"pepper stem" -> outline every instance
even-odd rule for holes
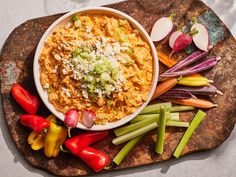
[[[169,17],[172,21],[173,19],[176,15],[176,13],[171,13],[169,16]]]
[[[195,28],[189,32],[189,35],[192,36],[198,33],[198,29],[197,31]]]
[[[107,170],[111,170],[115,165],[116,164],[112,161],[112,162],[103,169]]]
[[[47,133],[47,128],[44,128],[41,132],[42,136],[43,135]]]
[[[70,130],[72,129],[68,128],[68,137],[71,138],[71,135]]]
[[[70,153],[70,151],[63,148],[62,144],[60,147],[60,149],[61,151],[66,153]]]
[[[193,17],[192,20],[193,24],[197,23],[198,21],[197,17]]]

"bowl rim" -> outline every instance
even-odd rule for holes
[[[151,85],[147,100],[138,108],[137,108],[135,112],[122,118],[122,119],[113,122],[109,122],[104,125],[95,125],[91,128],[88,128],[81,123],[78,123],[76,127],[85,130],[96,131],[112,129],[123,125],[131,120],[139,114],[143,109],[150,101],[154,93],[157,84],[159,72],[159,66],[157,53],[154,45],[150,37],[146,31],[135,19],[128,15],[118,10],[106,7],[83,7],[85,8],[76,9],[69,12],[65,14],[52,23],[42,36],[37,46],[36,51],[34,57],[33,66],[33,70],[34,80],[36,87],[36,89],[41,99],[50,112],[58,118],[63,121],[64,119],[64,114],[56,110],[54,106],[48,101],[48,94],[43,88],[40,81],[40,66],[38,62],[41,53],[44,45],[44,43],[47,38],[51,33],[61,22],[69,17],[74,14],[83,13],[91,11],[103,11],[115,16],[119,16],[124,18],[128,20],[131,24],[133,26],[142,33],[142,39],[143,37],[150,47],[153,59],[153,72],[152,85]]]

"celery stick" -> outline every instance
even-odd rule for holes
[[[158,126],[157,132],[157,136],[155,148],[155,152],[159,154],[162,154],[163,152],[164,147],[165,133],[166,117],[166,108],[161,107],[160,110],[160,114]]]
[[[151,105],[146,106],[142,111],[140,114],[144,114],[155,113],[159,113],[160,111],[160,107],[162,106],[167,108],[171,108],[172,107],[172,103],[170,102],[162,102],[164,103],[159,103]]]
[[[147,114],[143,115],[139,115],[135,117],[135,118],[131,120],[131,123],[135,123],[141,121],[149,119],[154,119],[152,118],[156,119],[159,118],[159,114]]]
[[[138,129],[126,134],[121,136],[114,139],[113,139],[112,143],[116,145],[118,145],[130,140],[136,137],[152,130],[156,128],[157,128],[158,124],[157,126],[157,122],[154,122],[144,127]]]
[[[198,126],[204,118],[206,115],[207,114],[200,110],[199,110],[191,122],[188,129],[186,131],[180,142],[177,147],[173,155],[174,156],[178,159],[181,154],[185,146],[193,133]]]
[[[129,141],[120,151],[115,157],[113,160],[113,162],[117,165],[119,165],[121,162],[125,157],[134,147],[142,138],[145,135],[141,135]]]
[[[179,112],[193,110],[196,108],[192,106],[175,106],[171,107],[170,109],[167,109],[171,112]]]
[[[143,120],[130,125],[125,126],[120,128],[115,129],[114,132],[117,137],[120,136],[121,136],[128,133],[138,129],[146,126],[154,122],[159,122],[159,119],[158,119],[154,117],[152,118],[147,119],[149,120]],[[187,122],[183,122],[170,120],[166,120],[166,126],[184,127],[189,127],[189,123]]]
[[[137,129],[141,128],[150,124],[156,121],[156,119],[154,116],[153,118],[149,119],[151,118],[141,121],[137,122],[137,123],[122,127],[115,129],[114,132],[116,136],[120,136],[130,132]]]
[[[175,112],[175,113],[170,113],[170,115],[171,117],[170,117],[170,120],[173,120],[173,121],[180,121],[180,117],[178,112]],[[166,116],[167,119],[169,119],[168,116],[167,116],[168,114]],[[168,112],[167,112],[168,113]]]
[[[131,120],[131,123],[135,123],[141,121],[149,119],[154,119],[154,116],[157,120],[159,118],[159,114],[146,114],[142,115],[139,115],[135,117],[135,118]],[[177,112],[174,113],[166,112],[166,119],[174,120],[175,121],[179,121],[179,113]]]
[[[183,122],[170,120],[166,120],[166,126],[179,127],[189,127],[189,122]]]

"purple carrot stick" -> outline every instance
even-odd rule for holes
[[[207,56],[208,52],[197,50],[199,51],[196,51],[194,52],[183,60],[182,60],[174,66],[171,68],[167,70],[163,73],[160,75],[159,80],[161,80],[165,77],[162,76],[165,75],[167,73],[174,72],[179,70],[186,66],[187,66],[192,63],[206,56]]]
[[[211,68],[215,66],[220,59],[220,58],[215,57],[217,58],[212,58],[205,61],[188,69],[183,71],[173,72],[168,73],[161,75],[164,77],[175,77],[189,75],[194,74],[199,72],[204,71]]]
[[[190,87],[186,86],[178,87],[178,86],[173,88],[170,90],[168,91],[186,91],[192,94],[198,95],[202,95],[217,94],[223,95],[224,94],[215,87],[216,86],[210,85],[209,86],[195,87]]]
[[[163,99],[185,99],[193,97],[191,96],[193,95],[189,92],[184,90],[174,90],[172,89],[168,91],[158,97],[158,98]]]

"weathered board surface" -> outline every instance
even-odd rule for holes
[[[57,158],[47,158],[42,151],[33,151],[27,143],[27,137],[31,131],[23,127],[19,122],[19,117],[23,112],[10,95],[10,89],[13,82],[21,82],[25,88],[29,89],[32,93],[37,94],[33,79],[33,60],[35,49],[40,38],[49,25],[63,14],[58,14],[52,16],[44,17],[30,20],[17,27],[10,35],[3,48],[0,58],[1,65],[0,70],[2,79],[1,82],[1,90],[4,112],[9,131],[16,146],[29,163],[36,167],[44,169],[54,174],[64,176],[77,176],[91,174],[92,170],[88,167],[78,158],[69,154],[61,153]],[[214,47],[211,54],[220,55],[222,59],[213,70],[204,73],[205,76],[215,81],[215,85],[223,91],[225,95],[209,98],[214,102],[219,104],[219,107],[207,111],[207,116],[193,135],[184,150],[183,155],[198,151],[209,150],[215,148],[224,142],[230,134],[236,121],[236,59],[236,41],[222,22],[219,22],[225,31],[224,41]],[[173,12],[177,14],[176,21],[179,24],[189,22],[193,16],[197,16],[206,11],[212,11],[199,0],[131,0],[114,4],[108,6],[124,12],[130,15],[140,22],[145,29],[149,32],[155,21],[162,16],[167,16]],[[163,155],[159,156],[154,153],[154,132],[148,134],[134,149],[117,169],[123,169],[163,161],[170,158],[184,132],[184,129],[176,128],[167,128],[165,146]],[[112,145],[111,141],[114,136],[111,132],[108,138],[94,145],[97,148],[103,151],[113,158],[122,146],[116,146]],[[167,46],[167,39],[156,45],[160,50],[171,51]],[[180,115],[182,119],[190,121],[195,113],[191,112]],[[50,113],[42,103],[38,114],[46,116]],[[160,65],[161,72],[165,67]]]

